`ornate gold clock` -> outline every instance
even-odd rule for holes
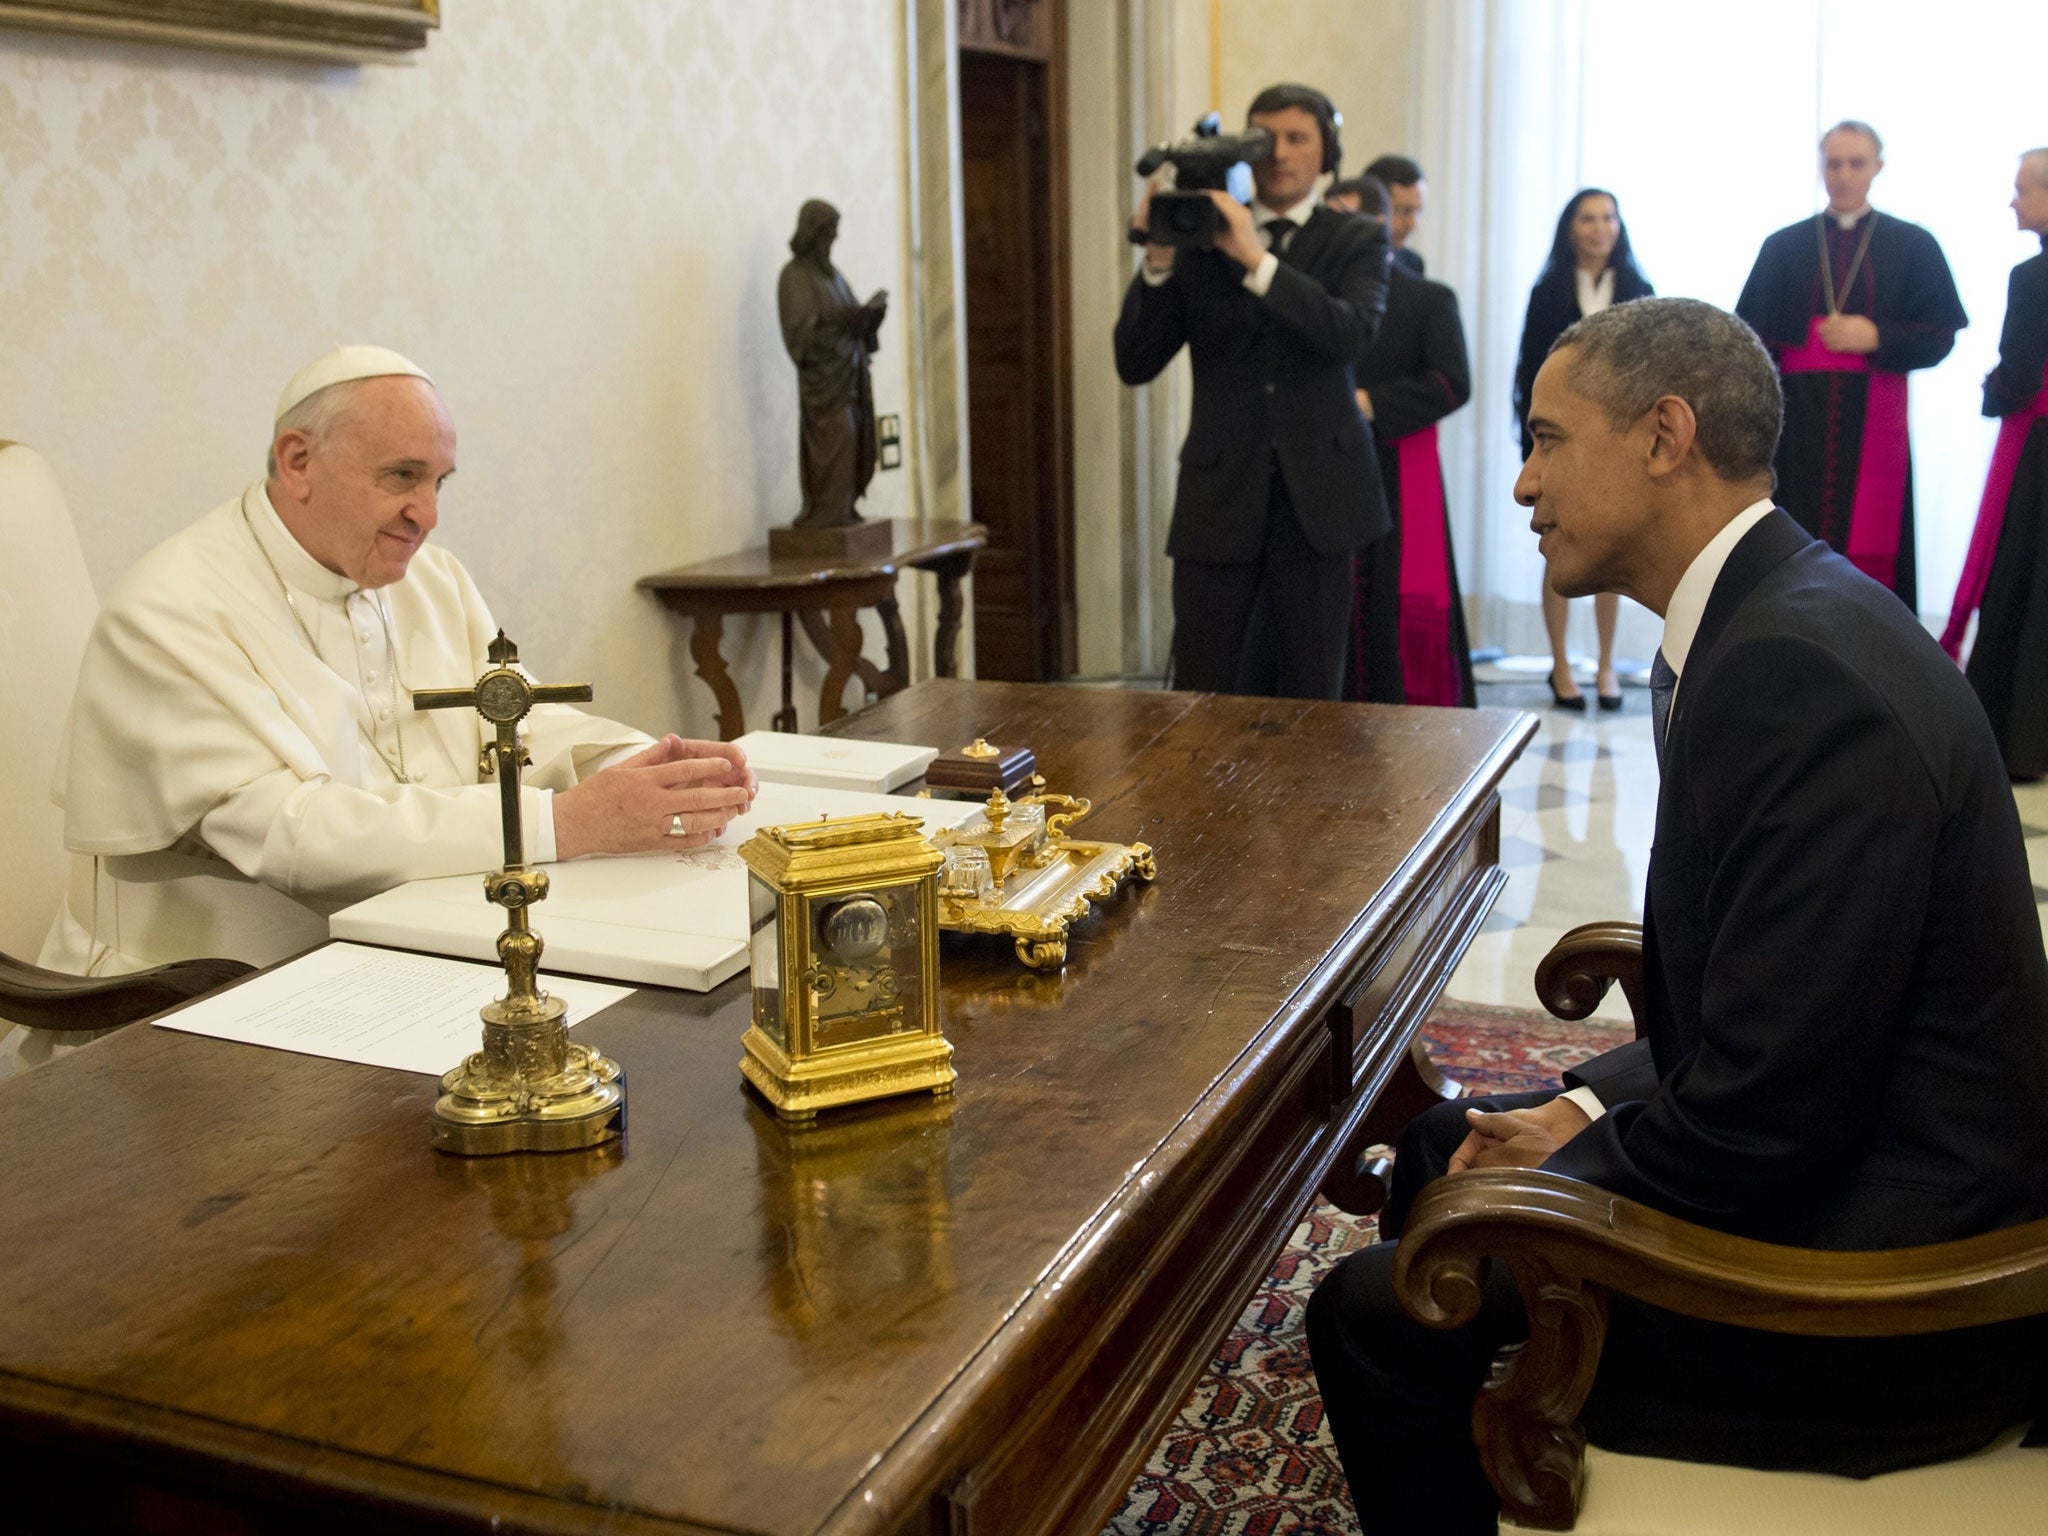
[[[889,812],[762,829],[739,850],[749,869],[753,1016],[743,1040],[742,1073],[785,1120],[808,1121],[821,1109],[911,1092],[951,1093],[955,1075],[938,1015],[937,872],[943,860],[912,816]]]

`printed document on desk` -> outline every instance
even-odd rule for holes
[[[978,804],[763,783],[753,808],[709,845],[679,852],[581,860],[548,866],[551,894],[531,911],[532,924],[544,939],[543,975],[570,973],[706,992],[748,966],[747,870],[736,851],[758,828],[833,817],[898,811],[921,819],[927,833],[966,822],[982,811]],[[493,960],[505,913],[484,900],[480,874],[409,883],[335,913],[330,919],[331,937],[482,960]]]
[[[438,1075],[453,1069],[481,1045],[480,1009],[507,992],[506,975],[499,967],[342,943],[330,944],[192,1004],[156,1023],[160,1027],[344,1061]],[[583,980],[543,978],[542,989],[567,1003],[570,1028],[631,993],[630,988]]]

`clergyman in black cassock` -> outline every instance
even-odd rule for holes
[[[1772,365],[1753,335],[1697,300],[1647,299],[1595,315],[1567,333],[1537,378],[1530,421],[1538,442],[1516,485],[1561,593],[1613,587],[1663,615],[1669,714],[1656,713],[1662,776],[1644,908],[1645,1036],[1565,1075],[1571,1092],[1518,1095],[1426,1111],[1401,1138],[1383,1230],[1397,1230],[1420,1187],[1462,1157],[1476,1166],[1540,1165],[1692,1221],[1753,1239],[1843,1251],[1906,1247],[1972,1236],[2048,1215],[2048,1183],[2030,1129],[2048,1119],[2048,976],[2018,817],[1991,735],[1966,682],[1909,612],[1767,499],[1779,411]],[[1594,1443],[1628,1453],[1863,1476],[1970,1452],[2041,1409],[2043,1319],[1902,1339],[1802,1338],[1701,1322],[1617,1296],[1583,1423]],[[1392,1243],[1343,1260],[1312,1298],[1307,1334],[1330,1425],[1366,1532],[1491,1533],[1499,1510],[1472,1444],[1472,1403],[1497,1349],[1527,1335],[1519,1298],[1503,1267],[1494,1265],[1475,1321],[1441,1332],[1410,1320],[1391,1294]]]
[[[1914,608],[1917,602],[1912,474],[1907,419],[1907,374],[1943,361],[1967,319],[1945,257],[1932,234],[1919,226],[1868,207],[1853,223],[1827,212],[1781,229],[1765,240],[1735,308],[1768,345],[1781,370],[1786,418],[1775,462],[1778,502],[1805,527]],[[1835,312],[1871,318],[1881,339],[1875,352],[1860,355],[1828,351],[1817,338],[1818,322],[1830,313],[1829,295]]]
[[[1998,365],[1985,380],[1983,413],[2003,419],[1977,522],[1943,645],[1957,655],[1973,608],[1980,616],[1966,674],[1982,702],[2010,773],[2026,778],[2048,773],[2048,386],[2048,235],[2044,235],[2044,251],[2012,271]]]
[[[1358,363],[1357,384],[1370,398],[1381,475],[1392,524],[1390,534],[1359,553],[1352,656],[1347,672],[1346,697],[1363,701],[1471,707],[1476,698],[1437,443],[1437,423],[1467,403],[1471,392],[1469,363],[1456,294],[1446,285],[1414,275],[1399,264],[1390,273],[1386,316],[1378,338]]]

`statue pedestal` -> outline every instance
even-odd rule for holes
[[[873,559],[888,556],[893,550],[893,527],[888,519],[874,519],[827,527],[780,526],[769,529],[769,551],[771,557]]]

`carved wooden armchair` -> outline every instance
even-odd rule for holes
[[[39,968],[0,951],[0,1022],[74,1033],[101,1033],[144,1019],[251,973],[256,968],[244,962],[222,958],[197,959],[112,977],[80,977]]]
[[[0,842],[9,864],[0,884],[0,1021],[50,1029],[102,1031],[148,1016],[253,969],[232,960],[200,960],[116,978],[80,978],[43,970],[13,956],[35,954],[64,894],[67,862],[61,840],[61,816],[49,800],[50,777],[80,657],[98,606],[63,495],[47,462],[23,445],[0,442],[0,720]]]
[[[1531,1322],[1528,1344],[1502,1352],[1474,1407],[1474,1433],[1486,1471],[1503,1504],[1502,1528],[1666,1536],[1695,1532],[1875,1535],[1949,1531],[1984,1536],[2048,1531],[2048,1448],[2021,1448],[2017,1432],[1970,1458],[1868,1479],[1748,1470],[1589,1450],[1579,1421],[1605,1338],[1608,1293],[1620,1292],[1690,1316],[1789,1334],[1870,1337],[1930,1332],[2048,1313],[2048,1220],[1923,1249],[1846,1253],[1769,1245],[1700,1227],[1574,1180],[1538,1171],[1492,1170],[1439,1181],[1419,1198],[1407,1218],[1394,1270],[1402,1305],[1425,1324],[1453,1327],[1475,1314],[1481,1261],[1498,1257],[1513,1273]],[[1617,981],[1640,1019],[1641,929],[1613,923],[1584,926],[1565,935],[1537,971],[1539,997],[1560,1017],[1585,1018]]]

